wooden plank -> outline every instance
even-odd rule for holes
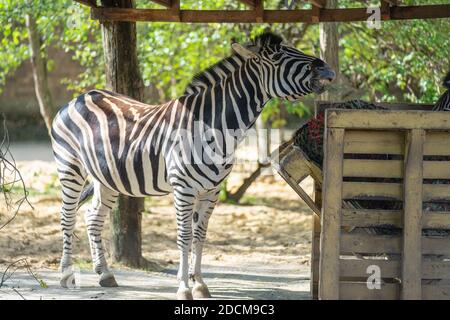
[[[403,161],[399,160],[379,160],[357,159],[345,159],[343,166],[343,177],[358,177],[381,178],[403,178]],[[450,171],[450,164],[449,169]]]
[[[340,277],[368,278],[367,270],[369,266],[375,265],[380,267],[381,278],[399,278],[401,275],[401,260],[360,259],[340,259]],[[422,268],[421,279],[450,279],[450,261],[430,261],[422,260]]]
[[[111,8],[96,7],[91,9],[91,15],[92,19],[113,21],[149,21],[172,22],[178,22],[173,16],[169,10],[149,9],[133,9]],[[257,22],[257,18],[253,10],[180,10],[180,22],[191,23],[248,23]],[[445,18],[450,17],[450,5],[444,5],[431,5],[391,7],[391,13],[390,20]],[[264,10],[264,19],[260,22],[269,23],[277,23],[300,22],[312,23],[312,10]],[[366,21],[370,15],[365,8],[327,9],[329,8],[322,8],[320,22],[347,21]]]
[[[401,155],[404,151],[404,133],[399,131],[384,131],[346,130],[346,134],[344,146],[344,153],[378,154],[394,154]]]
[[[448,130],[450,127],[450,115],[448,112],[404,111],[378,110],[353,110],[329,109],[325,112],[328,114],[327,119],[327,127],[332,128],[361,129],[393,129],[397,130],[402,129],[407,129]]]
[[[435,285],[423,285],[422,288],[423,299],[426,300],[450,300],[450,286],[445,284],[441,285],[442,284],[439,284]]]
[[[423,164],[423,173],[424,179],[450,179],[450,161],[424,161]]]
[[[374,227],[382,225],[392,225],[399,228],[403,228],[403,220],[402,222],[403,212],[400,210],[385,210],[363,209],[359,210],[349,209],[342,209],[342,226],[347,227]],[[423,228],[436,229],[450,229],[450,214],[443,212],[423,212],[422,220]]]
[[[400,254],[402,250],[402,242],[400,236],[382,235],[358,234],[354,234],[342,233],[340,242],[341,250],[341,254],[363,253],[372,254],[380,253],[395,254]],[[437,238],[427,237],[422,237],[422,254],[441,255],[450,255],[450,237]]]
[[[321,234],[320,249],[321,254],[320,259],[319,274],[319,299],[339,299],[339,260],[340,244],[339,237],[341,228],[340,223],[342,203],[342,178],[344,129],[327,129],[325,139],[324,166],[323,210],[321,220],[322,230]]]
[[[318,298],[319,271],[320,253],[320,242],[321,224],[319,216],[313,214],[312,219],[312,235],[311,263],[311,267],[310,288],[312,299],[317,300]],[[322,208],[322,193],[321,184],[314,180],[314,202],[318,208]]]
[[[394,103],[380,102],[378,103],[374,103],[375,105],[392,110],[426,110],[431,111],[435,104],[429,104],[407,103]],[[331,108],[335,108],[341,105],[344,101],[340,102],[322,101],[315,101],[315,116],[320,113],[326,110]]]
[[[375,289],[373,290],[369,290],[365,282],[340,282],[340,290],[342,299],[357,300],[395,300],[399,298],[400,294],[400,288],[399,284],[387,283],[382,284],[380,290]],[[426,300],[450,300],[450,285],[441,285],[422,285],[423,299]]]
[[[402,265],[402,299],[407,300],[416,300],[422,298],[421,285],[422,239],[422,216],[423,158],[423,146],[425,139],[425,131],[421,129],[412,129],[407,136],[407,147],[405,160],[404,189],[404,209]]]
[[[388,183],[366,182],[343,182],[343,199],[356,199],[365,200],[369,199],[376,200],[396,200],[400,201],[403,200],[403,186],[399,183]],[[450,201],[450,184],[423,184],[423,201],[429,202],[436,201],[443,201],[447,202]]]
[[[341,248],[341,254],[365,253],[372,254],[384,253],[391,254],[401,254],[401,236],[382,235],[354,234],[342,233],[340,242]]]
[[[254,2],[255,21],[258,23],[263,23],[264,21],[264,4],[263,0],[254,0],[255,4]]]
[[[423,187],[423,201],[429,201],[427,202],[436,201],[443,201],[448,202],[450,199],[450,185],[448,184],[424,184]]]
[[[343,277],[364,278],[368,278],[370,274],[366,272],[370,266],[378,266],[380,269],[380,274],[381,278],[395,278],[400,277],[401,273],[401,265],[400,261],[396,260],[376,260],[372,259],[368,260],[356,259],[340,259],[340,276]]]
[[[367,288],[367,284],[364,282],[340,282],[339,287],[340,289],[341,299],[348,300],[398,300],[400,292],[400,288],[398,284],[388,283],[381,283],[381,289],[373,289],[371,290]]]
[[[403,212],[399,210],[370,210],[368,209],[364,210],[342,209],[342,226],[347,227],[371,227],[383,225],[392,225],[400,228],[403,226],[402,215],[403,217]],[[450,224],[450,218],[446,220],[449,220],[449,226]]]
[[[425,142],[424,149],[424,155],[450,155],[450,132],[442,131],[427,131],[427,138]]]
[[[343,182],[342,195],[343,199],[380,199],[403,200],[403,185],[399,183],[388,183],[366,182]]]

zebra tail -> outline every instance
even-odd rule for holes
[[[444,79],[443,84],[446,88],[450,89],[450,72],[449,72]]]
[[[77,211],[85,201],[92,196],[94,191],[94,187],[93,183],[87,183],[89,184],[85,185],[82,191],[79,199],[78,206]]]

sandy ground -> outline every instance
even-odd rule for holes
[[[86,230],[82,212],[78,218],[76,232],[78,239],[74,244],[74,256],[81,284],[80,288],[61,290],[58,284],[58,267],[62,243],[59,221],[60,196],[54,163],[43,161],[25,161],[18,164],[30,191],[30,198],[35,210],[24,206],[12,223],[0,231],[0,269],[2,273],[9,264],[25,257],[32,270],[49,288],[41,288],[35,279],[29,275],[22,266],[0,287],[0,298],[21,298],[19,293],[30,299],[78,298],[89,299],[127,298],[136,299],[173,299],[177,284],[175,278],[178,259],[175,216],[171,196],[147,199],[142,221],[143,256],[149,260],[158,262],[164,268],[158,272],[131,270],[118,265],[112,265],[116,272],[120,288],[106,289],[98,287],[96,277],[92,271]],[[205,278],[216,298],[297,299],[309,298],[309,265],[311,241],[311,212],[292,190],[277,175],[265,174],[251,187],[240,205],[219,203],[211,219],[204,251]],[[228,182],[228,189],[238,185],[255,164],[237,165]],[[5,222],[11,214],[0,207],[0,223]],[[108,235],[109,226],[105,227],[104,238],[107,249],[109,245]],[[305,187],[311,190],[311,181],[306,181]]]

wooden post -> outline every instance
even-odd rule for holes
[[[330,128],[326,130],[326,135],[324,161],[324,185],[323,183],[324,200],[321,221],[322,229],[320,241],[319,285],[319,299],[339,299],[339,268],[340,246],[341,217],[342,207],[342,190],[343,156],[344,129],[336,129]]]
[[[405,157],[404,192],[403,256],[402,261],[402,299],[422,299],[422,294],[421,286],[422,260],[422,197],[423,175],[423,146],[425,138],[425,131],[421,129],[412,129],[408,134],[407,139]]]
[[[321,59],[325,61],[336,73],[336,77],[335,81],[338,81],[339,77],[339,43],[338,22],[323,22],[319,24],[320,40],[320,55]],[[340,97],[336,94],[332,94],[327,91],[320,95],[322,101],[339,101]],[[325,8],[337,8],[337,0],[326,0]]]
[[[312,216],[312,235],[311,264],[311,268],[310,289],[311,295],[314,300],[318,299],[319,272],[320,246],[320,240],[321,226],[320,217],[314,213]],[[322,207],[322,191],[321,187],[319,183],[315,181],[314,184],[314,201],[317,207],[321,209]]]
[[[114,22],[102,21],[103,46],[104,50],[107,89],[130,96],[138,100],[142,100],[143,96],[143,82],[139,70],[136,46],[136,26],[134,22]],[[144,198],[133,198],[121,195],[119,196],[117,208],[113,209],[111,213],[112,249],[113,260],[133,267],[137,267],[141,266],[143,261],[141,253],[141,213],[144,208]],[[135,5],[133,0],[102,0],[101,2],[104,7],[110,7],[131,8]]]

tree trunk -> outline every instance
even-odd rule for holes
[[[335,81],[339,83],[339,45],[338,22],[326,22],[324,23],[320,23],[320,47],[321,59],[325,61],[334,69],[336,73],[336,77]],[[339,100],[340,98],[337,92],[331,92],[325,91],[319,98],[324,101],[329,100]],[[337,8],[337,0],[327,0],[326,8]]]
[[[143,82],[140,74],[137,55],[136,40],[136,24],[131,22],[117,22],[103,21],[102,26],[103,44],[105,60],[106,77],[107,89],[130,96],[138,100],[142,101],[143,97]],[[142,257],[141,246],[141,223],[142,215],[141,213],[144,209],[144,198],[134,198],[121,195],[119,196],[117,208],[113,209],[111,213],[112,253],[114,260],[132,267],[142,267],[145,261]],[[106,7],[115,7],[130,8],[134,7],[134,1],[130,0],[102,0],[102,5]]]
[[[35,91],[39,106],[41,115],[49,132],[51,131],[52,120],[55,112],[52,96],[48,85],[47,64],[46,54],[42,48],[42,40],[38,31],[36,21],[34,17],[28,14],[26,16],[26,23],[28,31],[29,46],[31,54],[31,60],[34,83]]]

